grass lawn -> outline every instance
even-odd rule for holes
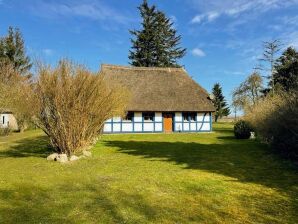
[[[209,223],[298,223],[298,171],[294,166],[272,154],[266,146],[252,140],[234,140],[231,124],[216,124],[213,133],[185,134],[160,134],[104,135],[93,149],[93,157],[67,164],[46,161],[45,157],[49,154],[48,140],[40,130],[13,134],[7,137],[0,137],[0,223]]]

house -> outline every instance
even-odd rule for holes
[[[9,128],[13,130],[17,130],[18,128],[17,122],[16,119],[11,111],[4,109],[0,109],[0,128]]]
[[[127,113],[125,117],[113,117],[105,122],[103,132],[106,133],[142,133],[165,132],[208,132],[212,131],[212,114],[214,108],[209,96],[208,92],[204,89],[191,78],[183,68],[166,68],[144,67],[132,67],[102,64],[101,72],[106,82],[110,85],[119,85],[131,91],[131,97],[126,109]]]

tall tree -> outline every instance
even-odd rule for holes
[[[234,90],[232,94],[233,96],[233,104],[244,110],[248,110],[253,106],[260,100],[261,96],[261,92],[263,89],[263,82],[262,78],[260,74],[256,72],[253,72],[246,80],[239,85],[239,87]]]
[[[275,72],[275,66],[279,50],[280,52],[282,45],[282,44],[280,40],[277,39],[272,41],[267,41],[263,42],[263,46],[264,50],[262,58],[260,60],[261,62],[265,62],[265,65],[261,66],[260,69],[266,71],[270,74],[266,75],[266,77],[269,81],[268,86],[269,84],[269,88],[263,90],[263,91],[265,94],[271,90],[274,94],[275,85],[274,87],[273,77]]]
[[[212,101],[214,105],[216,110],[215,113],[215,122],[217,122],[218,118],[222,118],[224,116],[228,116],[230,113],[230,111],[225,99],[222,92],[222,88],[219,83],[215,83],[215,84],[212,90],[213,97]]]
[[[132,48],[129,52],[129,56],[130,62],[133,66],[156,67],[181,67],[178,63],[178,59],[182,58],[186,53],[186,49],[179,47],[181,39],[181,35],[177,35],[177,31],[173,27],[173,22],[162,12],[156,9],[156,5],[149,6],[146,0],[144,0],[142,4],[138,8],[142,17],[141,30],[131,30],[130,33],[134,36],[131,39],[132,44]]]
[[[16,69],[19,73],[23,74],[27,73],[30,69],[32,65],[30,61],[30,59],[26,54],[23,37],[19,29],[10,27],[8,29],[8,34],[5,36],[0,38],[0,59],[1,61],[5,61],[12,64],[15,70]]]
[[[277,64],[276,62],[275,69],[276,71],[273,77],[274,86],[275,85],[279,85],[286,91],[292,90],[294,89],[298,89],[298,52],[292,47],[288,47],[283,53],[280,58],[277,59]]]

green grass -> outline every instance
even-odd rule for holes
[[[185,134],[159,134],[109,135],[103,136],[93,149],[93,157],[67,164],[46,161],[46,157],[50,152],[47,139],[41,131],[31,131],[13,134],[7,137],[0,137],[0,223],[209,223],[298,223],[298,173],[296,167],[272,154],[266,146],[252,140],[234,140],[231,123],[214,125],[215,133]]]

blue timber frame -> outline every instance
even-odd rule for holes
[[[188,120],[186,123],[183,119],[183,112],[181,112],[181,116],[182,120],[177,122],[174,116],[173,123],[174,126],[173,131],[176,132],[211,132],[212,130],[212,114],[211,112],[205,112],[203,116],[203,120],[201,121],[197,121],[197,114],[200,112],[196,112],[196,120],[191,122],[189,114],[188,116]],[[209,123],[210,130],[201,130],[204,124],[206,124]],[[181,124],[181,130],[176,130],[176,124]],[[196,126],[196,130],[190,130],[191,128],[191,124],[195,124]],[[189,126],[189,130],[184,130],[184,124],[188,124]],[[205,120],[207,113],[208,113],[209,117],[209,121],[207,123]],[[201,126],[198,128],[199,124]]]
[[[142,121],[135,121],[135,116],[132,117],[132,121],[122,121],[124,120],[120,118],[120,121],[114,121],[114,118],[109,119],[112,120],[104,123],[106,124],[110,124],[111,126],[111,131],[109,132],[104,131],[103,133],[105,134],[114,133],[161,133],[164,131],[163,122],[163,116],[161,121],[156,121],[155,117],[155,113],[157,112],[153,112],[154,114],[153,121],[151,122],[145,122],[144,119],[143,112],[139,112],[142,114]],[[122,124],[132,124],[132,131],[122,131]],[[144,124],[147,124],[145,123],[153,124],[153,131],[144,131]],[[140,131],[135,131],[135,124],[142,124],[142,130]],[[114,124],[120,124],[120,131],[114,131]],[[161,131],[156,131],[156,124],[161,124]],[[156,113],[161,113],[162,115],[162,112],[158,112]]]
[[[120,118],[120,121],[114,121],[114,118],[110,119],[110,121],[104,123],[106,124],[110,124],[111,126],[111,131],[107,132],[107,131],[102,132],[105,134],[118,133],[160,133],[164,132],[164,120],[163,113],[161,112],[154,112],[153,122],[145,122],[144,119],[143,112],[138,112],[142,114],[142,121],[135,121],[135,116],[132,117],[132,121],[126,121]],[[190,119],[190,115],[188,118],[188,122],[184,122],[182,112],[181,113],[182,117],[182,121],[176,121],[175,112],[173,112],[173,125],[172,123],[173,129],[172,127],[173,132],[211,132],[212,130],[212,113],[210,112],[205,112],[203,116],[203,120],[201,121],[197,121],[197,114],[200,112],[196,112],[196,121],[191,121]],[[147,124],[145,123],[149,123],[153,124],[153,131],[144,131],[144,124]],[[123,131],[122,123],[123,124],[131,124],[132,126],[132,131]],[[189,125],[189,129],[191,129],[191,124],[195,124],[196,126],[196,130],[184,130],[184,125],[185,123]],[[142,126],[141,131],[135,131],[135,124],[142,124]],[[155,114],[156,113],[161,113],[161,117],[162,117],[161,121],[156,121]],[[201,130],[204,124],[209,124],[210,129],[208,130]],[[120,131],[114,131],[114,124],[119,124],[120,126]],[[161,124],[161,131],[156,131],[156,124]],[[176,130],[176,124],[181,124],[181,130]],[[209,122],[205,121],[205,118],[208,113],[209,117]]]

